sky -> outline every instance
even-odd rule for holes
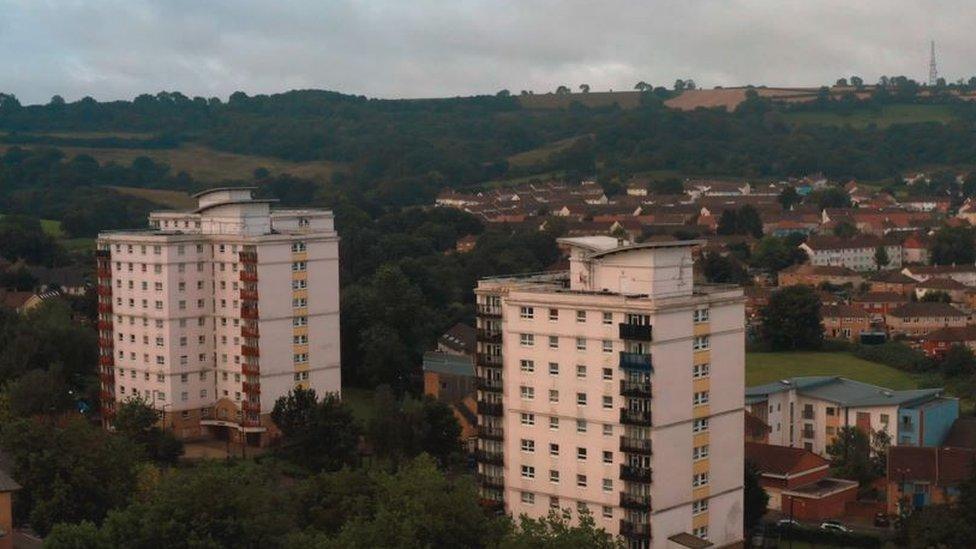
[[[187,95],[224,98],[238,89],[250,95],[313,88],[385,98],[450,96],[528,90],[540,93],[587,83],[593,91],[632,89],[638,80],[670,87],[677,78],[691,78],[704,87],[740,85],[818,86],[855,73],[871,84],[883,73],[927,80],[929,40],[935,39],[940,73],[949,80],[976,75],[976,11],[969,0],[910,1],[906,0],[679,0],[444,0],[0,0],[0,92],[13,93],[24,103],[46,103],[55,93],[72,102],[87,95],[99,100],[130,99],[141,93],[178,90]]]

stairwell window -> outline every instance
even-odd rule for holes
[[[704,540],[708,540],[708,526],[702,526],[693,529],[693,535]]]
[[[693,475],[692,487],[695,488],[702,487],[708,485],[709,479],[709,475],[707,471],[702,473],[698,473]]]
[[[709,391],[703,391],[701,392],[695,392],[693,396],[693,406],[699,406],[708,404],[709,400]]]
[[[710,374],[710,366],[707,362],[703,364],[697,364],[693,366],[693,378],[698,379],[708,377]]]
[[[698,446],[693,448],[693,460],[696,461],[707,458],[709,455],[709,447],[706,443],[706,445]]]
[[[707,432],[709,425],[708,418],[702,418],[700,419],[695,419],[693,422],[693,433]]]
[[[709,308],[702,308],[700,309],[696,309],[693,314],[693,319],[694,323],[703,323],[709,321]]]
[[[307,262],[303,261],[292,262],[292,272],[301,272],[307,270]]]
[[[706,350],[710,348],[710,341],[708,336],[696,336],[693,341],[693,350],[695,351]]]
[[[708,511],[708,500],[698,500],[693,502],[692,511],[693,509],[693,515],[701,514]]]

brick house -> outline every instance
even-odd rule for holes
[[[855,287],[864,282],[863,277],[854,271],[846,267],[825,265],[796,264],[778,272],[778,286],[806,285],[816,287],[825,282],[833,285],[840,286],[846,284],[850,284]]]
[[[919,281],[896,269],[892,270],[880,271],[871,278],[869,282],[871,288],[871,292],[890,292],[908,296],[913,292]]]
[[[964,345],[968,347],[972,350],[976,351],[976,326],[965,326],[963,327],[952,327],[942,328],[929,333],[922,340],[921,344],[924,351],[929,357],[940,357],[954,345]]]
[[[836,339],[843,339],[851,341],[858,341],[861,333],[871,331],[871,319],[870,314],[858,307],[842,304],[837,305],[825,305],[821,307],[821,313],[825,337]]]
[[[891,311],[909,302],[909,299],[903,294],[892,292],[872,292],[859,295],[853,297],[850,304],[863,310],[869,315],[872,321],[883,322],[886,315]]]
[[[745,442],[745,459],[756,466],[760,474],[759,483],[769,496],[769,507],[800,520],[815,521],[842,516],[847,502],[856,500],[858,483],[850,480],[829,478],[829,461],[805,449],[750,442]]]
[[[958,303],[962,304],[967,302],[966,292],[972,288],[952,278],[933,277],[918,284],[915,291],[917,297],[921,299],[927,294],[931,292],[940,292],[948,295],[952,303]]]
[[[934,302],[906,303],[886,315],[885,320],[888,331],[894,334],[901,334],[909,336],[922,336],[939,329],[947,327],[963,327],[967,325],[967,315],[949,304]]]
[[[887,456],[887,497],[888,513],[900,513],[906,505],[911,509],[917,509],[928,505],[952,503],[957,500],[959,493],[959,485],[971,475],[972,465],[976,457],[976,450],[969,448],[943,447],[923,447],[891,446]]]

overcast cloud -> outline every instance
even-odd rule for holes
[[[25,103],[45,102],[56,93],[71,101],[89,95],[101,100],[131,98],[140,93],[174,89],[190,95],[226,97],[236,89],[252,94],[311,87],[379,97],[424,97],[493,93],[499,89],[549,91],[560,85],[589,84],[593,90],[631,89],[638,80],[670,86],[676,78],[693,78],[701,85],[819,85],[854,73],[873,83],[880,74],[902,74],[922,80],[927,77],[929,39],[937,40],[940,73],[949,80],[976,75],[976,12],[971,1],[836,0],[680,0],[560,0],[370,0],[0,0],[0,91],[14,93]]]

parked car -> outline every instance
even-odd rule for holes
[[[800,523],[793,519],[787,518],[783,518],[776,522],[777,527],[782,528],[799,527]]]
[[[874,518],[874,527],[883,527],[887,528],[891,525],[891,521],[889,516],[884,513],[877,513]]]
[[[820,529],[823,530],[846,533],[850,532],[851,530],[839,522],[835,520],[827,520],[820,524]]]

